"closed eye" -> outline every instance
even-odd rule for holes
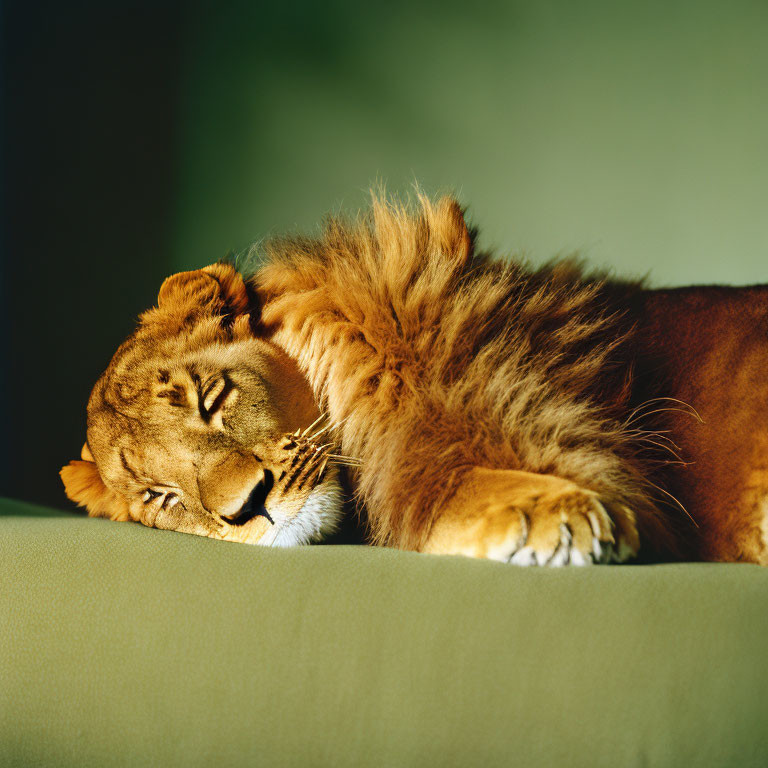
[[[202,391],[200,397],[200,412],[204,419],[209,420],[219,411],[220,411],[233,388],[232,382],[224,375],[216,378],[205,386]]]

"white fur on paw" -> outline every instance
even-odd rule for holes
[[[551,567],[558,567],[568,565],[571,561],[571,553],[573,538],[569,528],[564,524],[560,524],[560,542],[552,555],[546,563]]]
[[[537,566],[560,567],[568,565],[579,566],[590,565],[593,561],[591,555],[585,555],[573,546],[573,540],[571,532],[567,525],[561,523],[560,530],[560,542],[552,554],[538,553],[533,547],[524,546],[515,552],[509,557],[508,562],[514,565],[523,566]]]
[[[590,556],[586,556],[579,551],[579,550],[575,548],[571,550],[570,557],[570,564],[576,566],[583,566],[587,565],[592,564],[592,560]]]
[[[538,565],[538,563],[535,550],[531,547],[522,547],[521,549],[514,553],[509,560],[510,563],[519,566],[533,566]]]
[[[620,534],[607,505],[594,493],[585,493],[588,503],[579,510],[567,509],[555,509],[546,517],[531,516],[520,510],[509,509],[520,517],[510,527],[506,537],[489,546],[483,554],[487,558],[520,566],[543,566],[550,567],[579,566],[626,562],[637,554]],[[561,515],[559,523],[553,521],[551,514]],[[576,530],[577,534],[578,547],[574,539]],[[537,525],[543,525],[545,529],[537,529]]]
[[[528,544],[528,534],[530,530],[530,523],[525,526],[525,535],[520,537],[511,553],[506,557],[506,561],[514,565],[531,566],[563,567],[567,565],[578,566],[616,562],[623,562],[635,555],[634,551],[621,539],[617,547],[612,542],[601,538],[604,534],[604,525],[601,525],[600,517],[608,521],[613,529],[613,522],[602,502],[595,496],[593,499],[594,509],[586,511],[584,515],[589,523],[592,535],[589,550],[584,552],[574,545],[572,529],[565,520],[559,526],[559,539],[552,549],[541,551]]]
[[[485,555],[486,558],[503,562],[510,562],[510,558],[516,553],[523,549],[529,534],[529,525],[528,520],[525,514],[518,512],[520,531],[513,541],[507,539],[495,546],[489,548]]]

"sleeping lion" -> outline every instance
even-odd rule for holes
[[[344,520],[358,519],[369,543],[431,553],[459,554],[525,565],[586,565],[647,557],[768,563],[768,287],[646,290],[640,284],[587,274],[571,260],[535,268],[479,251],[459,203],[448,197],[434,202],[422,197],[416,206],[374,199],[370,212],[353,220],[331,219],[320,238],[279,238],[260,247],[261,267],[247,280],[225,262],[171,276],[161,285],[157,305],[142,314],[137,329],[119,348],[90,395],[83,457],[61,469],[67,495],[91,515],[244,543],[289,547],[328,539]]]

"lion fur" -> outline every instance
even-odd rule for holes
[[[576,261],[559,261],[534,269],[517,260],[498,261],[476,247],[476,233],[466,225],[462,208],[450,197],[434,202],[420,194],[416,207],[375,196],[370,211],[353,219],[331,218],[319,238],[281,237],[265,243],[258,254],[264,262],[251,279],[262,304],[261,329],[295,358],[332,422],[339,424],[343,450],[362,460],[356,483],[356,497],[366,512],[373,543],[419,550],[440,507],[473,466],[547,473],[567,479],[633,509],[641,537],[656,550],[674,549],[673,535],[652,481],[653,464],[637,424],[626,419],[634,399],[632,301],[642,286],[585,273]]]

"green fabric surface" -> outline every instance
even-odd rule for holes
[[[699,564],[549,570],[516,568],[496,563],[361,547],[325,546],[280,550],[232,544],[41,509],[9,500],[0,502],[0,766],[245,765],[330,766],[690,766],[709,765],[761,766],[768,765],[768,572],[756,566]]]

